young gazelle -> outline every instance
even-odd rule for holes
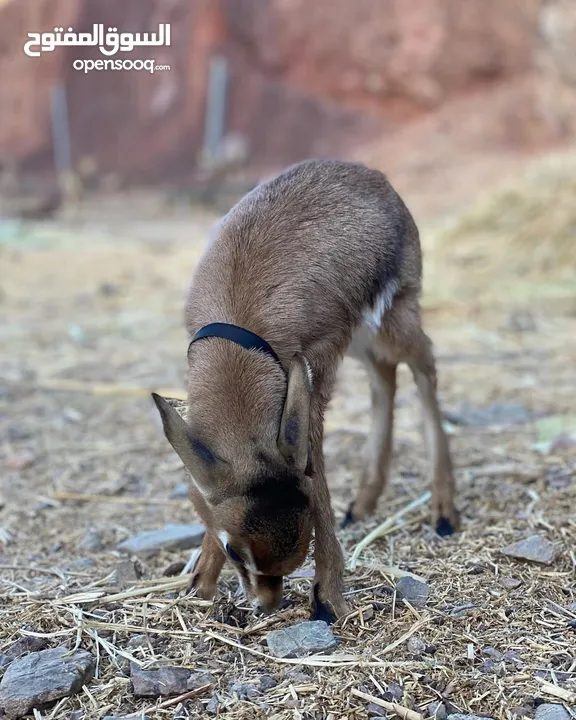
[[[154,394],[166,436],[192,476],[191,498],[207,529],[200,557],[193,572],[193,582],[202,598],[214,598],[220,570],[227,559],[235,566],[247,593],[265,613],[276,609],[282,598],[283,578],[303,563],[314,532],[315,577],[312,595],[313,616],[331,620],[347,611],[343,595],[343,557],[336,533],[324,467],[322,424],[340,362],[347,351],[368,367],[372,394],[372,424],[359,491],[344,521],[361,520],[374,511],[387,481],[392,445],[392,427],[397,364],[408,363],[423,402],[431,464],[432,516],[438,532],[446,535],[458,527],[452,466],[437,399],[435,361],[429,339],[422,329],[419,304],[421,285],[421,252],[418,230],[408,209],[383,174],[359,164],[327,160],[310,160],[295,165],[251,191],[223,218],[197,269],[186,306],[186,323],[191,340],[188,352],[188,400],[183,418],[171,403]]]

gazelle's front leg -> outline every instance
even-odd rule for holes
[[[329,623],[348,612],[348,608],[343,596],[344,559],[341,546],[336,535],[335,520],[324,469],[324,460],[322,443],[323,435],[322,427],[323,413],[312,407],[311,414],[311,450],[315,537],[315,575],[311,601],[314,620],[324,620]]]
[[[218,579],[226,558],[225,554],[218,539],[208,530],[204,537],[200,556],[193,570],[190,585],[190,589],[195,588],[199,596],[205,600],[213,600],[216,595]]]

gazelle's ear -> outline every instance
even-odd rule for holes
[[[298,353],[292,359],[289,370],[287,394],[282,416],[277,444],[280,451],[287,461],[299,471],[304,473],[308,459],[310,403],[312,387],[311,368],[302,354]]]

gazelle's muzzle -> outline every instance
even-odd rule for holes
[[[258,605],[258,609],[262,612],[266,613],[270,613],[278,609],[281,604],[283,596],[283,577],[279,576],[273,576],[258,575],[253,576],[255,583],[255,593]]]

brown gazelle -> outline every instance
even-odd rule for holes
[[[431,471],[433,520],[439,534],[450,534],[458,525],[451,460],[437,399],[435,362],[430,341],[422,330],[419,303],[421,287],[421,251],[418,231],[411,214],[383,174],[359,164],[333,160],[309,160],[293,166],[250,192],[222,219],[196,271],[186,306],[186,323],[191,340],[188,352],[188,399],[183,415],[169,402],[154,394],[167,438],[192,476],[191,498],[208,531],[191,581],[203,598],[213,599],[222,567],[228,558],[238,572],[246,593],[265,613],[276,609],[282,600],[283,578],[303,563],[314,534],[315,577],[312,594],[313,617],[331,620],[348,612],[343,595],[343,557],[336,533],[323,459],[323,422],[339,364],[347,352],[364,362],[369,372],[372,395],[372,427],[366,446],[365,468],[355,501],[351,504],[344,522],[362,519],[374,511],[387,480],[392,446],[392,429],[397,364],[405,361],[410,367],[424,407]]]

